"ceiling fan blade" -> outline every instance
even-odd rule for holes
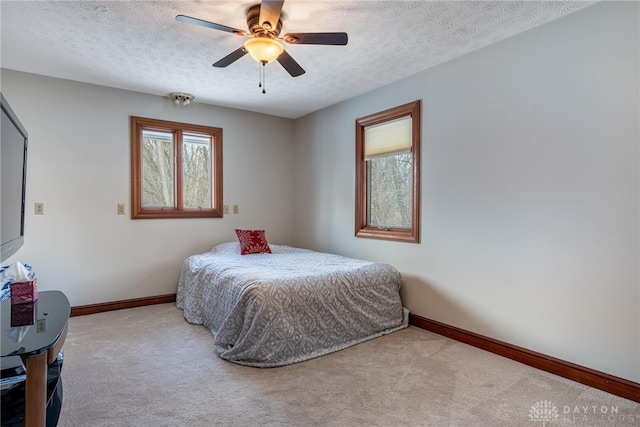
[[[277,60],[293,78],[301,75],[305,73],[305,70],[284,50],[281,55],[277,58]]]
[[[344,32],[332,32],[328,33],[287,33],[281,38],[288,43],[293,44],[305,44],[328,45],[347,45],[348,41],[348,35]]]
[[[183,15],[177,15],[176,20],[183,22],[197,25],[205,27],[223,31],[232,33],[240,35],[249,35],[246,31],[207,21]]]
[[[262,0],[260,8],[259,24],[269,31],[276,28],[280,19],[281,11],[283,6],[284,0]],[[269,24],[265,28],[265,22]]]
[[[236,61],[248,53],[244,48],[245,47],[240,47],[240,48],[232,52],[220,60],[213,64],[213,67],[224,68]]]

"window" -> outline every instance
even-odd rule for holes
[[[137,117],[131,117],[131,145],[132,177],[131,181],[132,207],[132,219],[168,218],[222,217],[222,129],[217,128]]]
[[[413,102],[357,119],[356,124],[356,205],[355,232],[356,237],[382,239],[418,243],[420,239],[419,215],[420,177],[421,100]]]

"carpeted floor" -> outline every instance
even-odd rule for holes
[[[213,337],[206,327],[188,324],[174,304],[158,305],[71,318],[63,369],[64,398],[59,427],[84,426],[447,426],[596,426],[640,425],[640,404],[549,374],[429,332],[412,327],[309,361],[278,368],[263,369],[239,366],[222,360],[213,354]]]

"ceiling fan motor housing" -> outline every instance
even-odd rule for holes
[[[281,32],[282,24],[282,20],[278,19],[277,25],[273,25],[273,23],[265,23],[265,25],[261,25],[260,20],[260,4],[256,4],[250,8],[247,12],[247,23],[250,33],[257,37],[264,36],[273,38],[277,38]]]

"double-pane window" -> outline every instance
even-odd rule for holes
[[[133,117],[131,117],[132,139],[132,218],[222,217],[222,129],[188,124]]]

